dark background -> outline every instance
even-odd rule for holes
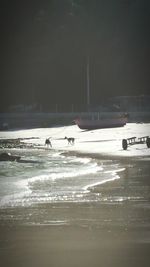
[[[38,103],[47,111],[51,105],[59,104],[66,108],[69,104],[82,105],[86,104],[86,68],[88,55],[90,62],[90,73],[91,103],[95,105],[99,104],[105,99],[112,96],[123,95],[130,95],[149,94],[150,72],[150,0],[144,0],[47,0],[7,0],[1,1],[0,10],[1,44],[0,51],[1,55],[0,70],[1,74],[0,83],[1,92],[0,103],[0,111],[6,111],[8,106],[22,103],[27,104]]]

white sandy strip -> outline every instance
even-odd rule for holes
[[[129,146],[127,150],[123,150],[122,145],[122,139],[126,139],[135,136],[138,138],[144,136],[150,136],[150,123],[144,124],[128,123],[126,126],[117,128],[103,129],[88,131],[84,131],[79,129],[77,125],[60,127],[48,128],[42,128],[27,130],[0,132],[0,138],[17,138],[21,137],[22,138],[37,137],[37,139],[31,139],[30,142],[35,144],[39,144],[44,146],[45,140],[47,137],[51,137],[51,140],[53,148],[51,149],[56,149],[64,151],[73,151],[85,153],[97,153],[106,155],[123,156],[129,157],[132,156],[145,156],[150,157],[150,148],[147,148],[146,144],[140,144]],[[68,145],[67,140],[64,139],[65,136],[70,137],[75,137],[75,145]],[[29,142],[29,140],[26,141]]]

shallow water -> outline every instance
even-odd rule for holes
[[[103,183],[109,180],[117,179],[119,177],[117,173],[120,169],[119,164],[111,161],[104,160],[100,162],[90,158],[84,158],[72,156],[65,156],[56,151],[50,150],[41,150],[31,149],[29,150],[19,150],[15,152],[21,156],[23,162],[0,162],[0,208],[30,206],[43,203],[69,202],[77,202],[98,201],[98,194],[92,194],[89,188],[97,184]]]

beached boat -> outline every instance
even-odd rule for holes
[[[127,123],[127,116],[124,116],[119,118],[103,119],[85,119],[79,118],[74,120],[74,121],[79,128],[82,129],[86,130],[99,129],[107,128],[122,127]]]
[[[123,115],[116,118],[105,118],[101,119],[98,117],[97,119],[91,118],[87,119],[83,118],[78,118],[74,120],[75,124],[78,125],[79,128],[85,130],[99,129],[106,128],[122,127],[127,123],[128,115],[129,114],[123,114]],[[90,105],[90,81],[89,60],[89,56],[87,59],[87,107],[91,106]],[[99,117],[99,114],[98,115]]]

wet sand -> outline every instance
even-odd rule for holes
[[[55,267],[75,267],[79,266],[84,267],[98,267],[102,266],[127,267],[144,267],[149,266],[150,262],[149,252],[150,250],[150,163],[149,159],[140,160],[132,158],[127,159],[119,159],[126,170],[120,173],[121,178],[117,180],[91,188],[92,193],[99,194],[100,201],[87,203],[67,203],[47,204],[39,205],[35,208],[23,208],[2,210],[0,213],[0,256],[1,266],[22,267],[46,266]]]

